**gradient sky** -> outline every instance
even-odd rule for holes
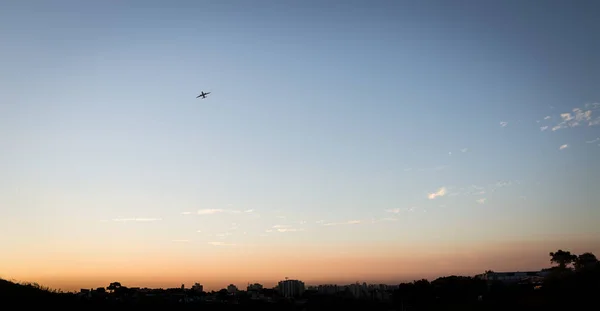
[[[488,269],[499,271],[539,269],[549,265],[548,252],[563,248],[579,254],[588,250],[600,255],[600,62],[599,1],[582,1],[58,1],[3,1],[0,13],[0,277],[41,283],[67,290],[103,286],[117,280],[128,286],[176,287],[199,282],[214,290],[231,283],[259,282],[269,285],[288,276],[310,283],[341,282],[395,282],[453,274],[473,275]],[[206,100],[194,99],[201,90],[213,92]]]

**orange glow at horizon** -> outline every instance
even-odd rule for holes
[[[301,279],[307,284],[370,282],[375,283],[395,283],[424,278],[430,279],[451,274],[474,275],[489,269],[497,271],[536,270],[550,266],[548,252],[559,248],[568,249],[575,253],[599,252],[597,241],[522,242],[447,247],[436,251],[406,247],[391,251],[367,245],[343,253],[326,251],[308,247],[302,247],[282,249],[280,253],[262,252],[259,247],[252,249],[222,249],[220,253],[186,256],[169,254],[143,253],[127,256],[97,257],[71,254],[42,256],[25,259],[2,260],[2,266],[11,268],[1,272],[0,277],[19,281],[34,282],[68,291],[77,291],[81,288],[106,287],[110,282],[119,281],[125,286],[136,287],[178,287],[183,283],[188,287],[197,282],[203,284],[206,290],[217,290],[231,283],[243,289],[247,283],[258,282],[270,287],[286,277]],[[570,249],[565,245],[574,245]]]

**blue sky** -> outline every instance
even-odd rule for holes
[[[428,245],[434,248],[452,243],[465,244],[486,241],[509,241],[598,234],[600,127],[600,38],[597,30],[597,1],[452,1],[374,1],[173,1],[82,2],[76,1],[10,1],[0,11],[0,162],[0,246],[14,253],[3,265],[16,269],[19,258],[70,249],[84,237],[104,252],[120,253],[115,242],[150,250],[171,248],[174,240],[193,244],[193,249],[178,249],[180,257],[216,251],[216,246],[251,245],[276,252],[278,246],[322,243],[324,251],[344,240],[348,247],[385,241],[391,245]],[[200,91],[212,91],[206,100],[194,99]],[[443,195],[430,199],[428,195],[442,189]]]

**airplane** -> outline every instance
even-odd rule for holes
[[[195,98],[203,97],[201,98],[204,99],[205,99],[207,95],[211,93],[212,92],[206,92],[206,94],[203,90],[202,93]]]

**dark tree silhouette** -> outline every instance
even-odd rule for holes
[[[574,262],[574,266],[576,270],[580,270],[592,268],[597,266],[599,261],[598,260],[594,254],[589,252],[587,252],[578,256]]]
[[[111,282],[107,288],[108,290],[113,291],[121,287],[121,283],[119,282],[112,282],[112,284]]]
[[[569,264],[573,263],[577,260],[577,256],[573,254],[570,253],[570,251],[564,251],[559,249],[557,252],[551,252],[550,251],[549,256],[551,256],[551,263],[556,263],[561,270],[565,270],[568,266]]]

